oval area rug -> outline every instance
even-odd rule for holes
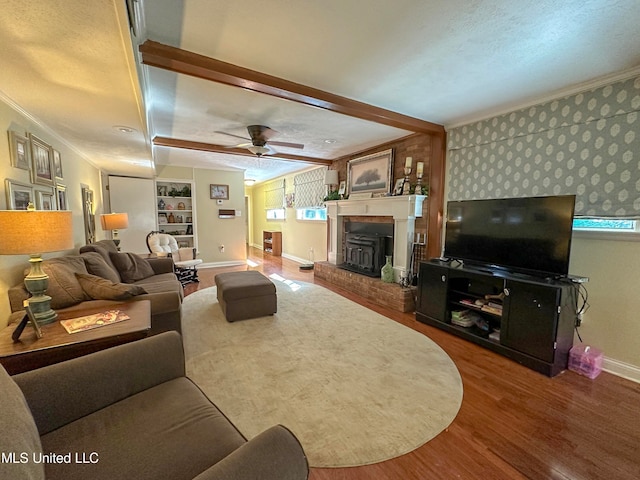
[[[461,405],[463,389],[459,373],[453,362],[441,348],[427,337],[322,287],[308,283],[275,281],[278,298],[278,311],[275,315],[231,323],[227,322],[217,301],[215,287],[204,289],[186,297],[183,307],[183,332],[188,376],[198,385],[248,439],[275,424],[283,424],[294,432],[302,444],[312,467],[348,467],[380,462],[410,452],[436,436],[453,421]]]

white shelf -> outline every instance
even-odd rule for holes
[[[166,232],[178,239],[181,246],[193,247],[197,247],[197,240],[195,194],[195,182],[191,180],[178,179],[158,178],[155,185],[156,189],[156,218],[157,230]],[[180,191],[185,187],[189,187],[191,195],[187,196],[178,195],[172,196],[167,193],[173,188]],[[167,218],[170,214],[174,217],[181,217],[182,221],[170,223],[160,223],[159,218],[160,215]],[[194,233],[186,234],[173,233],[171,232],[185,231],[189,228]],[[178,208],[178,204],[183,204],[184,208]],[[160,208],[160,203],[166,208]],[[191,221],[185,221],[188,216]],[[168,210],[166,206],[172,206]]]

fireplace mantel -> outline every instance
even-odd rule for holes
[[[326,202],[329,230],[329,237],[328,260],[331,264],[339,265],[343,263],[343,253],[342,248],[344,235],[342,217],[349,216],[389,216],[394,218],[394,244],[393,265],[397,281],[410,267],[412,246],[415,239],[415,219],[423,216],[423,203],[427,196],[423,195],[409,195],[407,196],[396,196],[362,199],[331,201]]]

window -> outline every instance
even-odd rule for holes
[[[267,220],[285,220],[286,214],[285,216],[286,212],[285,209],[281,208],[279,209],[267,209],[266,212],[266,216]]]
[[[296,210],[296,216],[297,220],[323,221],[326,221],[326,208],[300,208]]]
[[[575,218],[573,221],[573,229],[580,231],[605,232],[625,232],[638,233],[638,221],[633,219],[626,219],[604,218]]]

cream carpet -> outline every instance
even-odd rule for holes
[[[226,321],[217,302],[215,287],[196,292],[185,298],[183,316],[183,333],[187,362],[187,373],[249,439],[274,424],[284,424],[300,439],[312,467],[348,467],[379,462],[410,452],[436,436],[453,421],[461,405],[463,391],[461,378],[453,362],[439,346],[425,336],[319,286],[300,282],[294,283],[275,280],[278,297],[277,315],[231,323]]]

